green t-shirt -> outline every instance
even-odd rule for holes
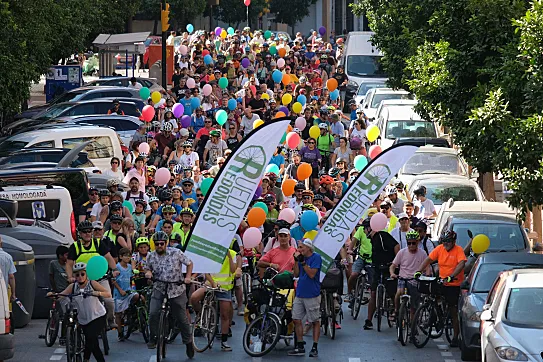
[[[317,147],[320,152],[330,152],[331,144],[334,140],[334,138],[329,134],[324,135],[326,136],[319,136],[317,139]]]
[[[359,254],[361,258],[365,254],[370,256],[369,258],[365,258],[363,259],[371,263],[372,247],[370,239],[366,236],[366,235],[363,227],[359,227],[354,236],[360,243]]]

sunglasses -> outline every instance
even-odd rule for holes
[[[164,246],[165,244],[165,242],[156,242],[155,240],[155,246]]]
[[[417,245],[417,242],[407,242],[407,245]]]
[[[295,193],[299,193],[303,192],[303,190],[295,190]]]
[[[192,184],[190,184],[186,183],[186,184],[181,185],[184,187],[192,187]]]
[[[235,130],[235,127],[230,127],[232,128],[228,128],[231,130]]]
[[[387,207],[381,207],[381,210],[385,211],[391,208]]]
[[[78,278],[76,277],[82,277],[86,276],[86,273],[85,272],[79,272],[81,273],[76,273],[75,272],[74,277]]]
[[[119,221],[112,221],[111,224],[116,224],[120,225],[122,223]]]
[[[93,193],[89,193],[89,196],[96,196],[99,194],[96,192],[91,192]]]
[[[111,162],[112,166],[114,164],[118,164],[118,162],[114,161],[116,162]]]
[[[441,242],[443,243],[441,244],[445,244],[448,243],[446,244],[453,243],[453,241],[451,240],[445,240]]]
[[[308,142],[308,144],[315,144],[315,142]]]
[[[213,123],[210,121],[206,121],[203,123]]]
[[[85,230],[80,230],[79,233],[84,234],[92,233],[92,230],[91,229],[87,229]]]
[[[311,196],[303,196],[302,199],[311,199]]]
[[[195,196],[200,197],[204,197],[204,195],[202,194],[198,194]]]
[[[174,182],[176,180],[174,179],[170,179],[169,182]]]
[[[175,213],[169,212],[165,212],[162,214],[167,215],[172,215]]]

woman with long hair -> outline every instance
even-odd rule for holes
[[[121,224],[121,228],[117,236],[117,242],[119,247],[123,247],[127,249],[133,251],[132,246],[133,247],[136,236],[135,223],[129,216],[123,219]]]
[[[331,165],[335,165],[338,158],[342,158],[349,161],[348,162],[347,167],[352,164],[354,158],[353,156],[353,152],[348,146],[348,141],[346,137],[340,137],[339,145],[334,151],[334,152],[331,156]]]

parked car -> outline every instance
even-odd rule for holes
[[[11,325],[9,305],[10,303],[8,296],[7,286],[4,282],[0,282],[0,360],[2,361],[10,359],[14,356],[14,336],[11,332]],[[0,269],[0,276],[1,280],[5,280],[2,272]]]
[[[368,90],[366,95],[362,104],[362,109],[367,117],[372,121],[373,121],[376,115],[376,112],[382,100],[397,99],[414,99],[414,96],[408,92],[404,90],[396,90],[389,88],[375,88]]]
[[[292,39],[289,33],[282,31],[271,31],[272,34],[275,39],[281,39],[285,40],[289,43],[293,42],[292,41]]]
[[[134,89],[123,87],[106,86],[100,87],[90,86],[86,86],[67,91],[44,105],[32,107],[15,116],[16,120],[20,119],[31,118],[35,115],[47,109],[56,104],[74,101],[86,101],[94,99],[107,98],[140,98],[139,91]],[[4,132],[11,131],[11,127],[16,125],[17,121],[3,128]]]
[[[375,118],[374,123],[376,124],[383,115],[385,111],[388,107],[394,106],[398,106],[407,107],[413,109],[418,103],[418,101],[413,99],[388,99],[380,102],[375,114]]]
[[[385,88],[386,86],[386,80],[382,79],[377,79],[375,80],[363,80],[359,82],[359,85],[353,98],[356,102],[357,105],[362,105],[363,101],[364,100],[367,93],[370,89],[379,88]]]
[[[515,210],[509,208],[507,204],[485,201],[457,201],[451,200],[443,204],[433,226],[432,233],[432,240],[437,243],[440,235],[445,231],[452,230],[457,233],[457,245],[464,247],[468,244],[470,238],[468,234],[469,229],[473,235],[482,234],[486,235],[490,240],[490,246],[487,252],[500,252],[505,251],[530,252],[530,244],[526,232],[522,226],[518,223]]]
[[[457,150],[443,147],[424,146],[419,148],[415,153],[398,172],[398,178],[405,184],[409,185],[416,175],[426,174],[459,175],[468,178],[468,167],[459,155]]]
[[[91,87],[102,86],[128,87],[128,86],[132,77],[106,77],[108,78],[103,78],[86,83],[86,87],[87,86]],[[156,91],[160,92],[165,91],[163,87],[157,83],[157,79],[151,78],[135,77],[137,82],[143,86],[141,87],[147,87],[151,92]],[[138,95],[139,97],[139,91],[137,91]]]
[[[399,137],[394,140],[393,145],[402,144],[409,144],[419,146],[417,147],[428,146],[451,148],[451,146],[446,138],[438,138],[418,137],[414,138],[408,137]]]
[[[506,252],[504,253],[491,253],[483,254],[479,256],[470,273],[461,285],[461,294],[458,305],[460,329],[460,337],[461,359],[465,361],[476,360],[479,353],[481,344],[480,325],[480,317],[489,292],[493,284],[500,272],[510,269],[527,268],[543,268],[543,255],[512,252]]]
[[[112,107],[114,98],[105,98],[101,99],[87,101],[59,103],[42,112],[35,115],[32,119],[40,121],[47,121],[56,118],[66,116],[88,115],[101,114],[107,114]],[[118,99],[120,103],[120,109],[127,115],[138,117],[140,117],[144,104],[141,99],[132,99]]]
[[[32,147],[30,148],[25,148],[11,153],[6,157],[0,160],[0,167],[17,164],[36,163],[46,162],[57,163],[61,161],[71,149],[67,148]],[[95,167],[91,160],[88,157],[88,153],[83,151],[78,153],[77,157],[70,162],[69,167],[76,168],[82,168],[91,173]]]
[[[487,303],[480,317],[481,321],[481,353],[483,362],[519,361],[540,362],[543,358],[543,293],[543,269],[527,270],[514,270],[510,272],[505,272],[502,278],[497,279],[487,299]]]

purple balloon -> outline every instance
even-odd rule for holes
[[[182,128],[188,128],[190,126],[191,120],[190,116],[186,115],[185,115],[181,117],[181,124]]]
[[[180,103],[175,103],[172,109],[173,114],[175,118],[179,118],[183,115],[184,111],[184,106]]]
[[[254,200],[258,199],[261,195],[263,191],[262,187],[260,186],[258,186],[253,197],[253,201]]]
[[[241,62],[241,64],[244,68],[248,68],[250,65],[250,60],[247,58],[243,58]]]
[[[322,25],[319,29],[319,33],[322,37],[326,32],[326,28],[323,26]]]
[[[222,28],[220,27],[216,27],[215,30],[215,34],[216,36],[220,36],[222,31]]]
[[[289,115],[289,111],[287,107],[285,106],[280,106],[278,110],[284,113],[285,113],[286,117],[287,116]]]

